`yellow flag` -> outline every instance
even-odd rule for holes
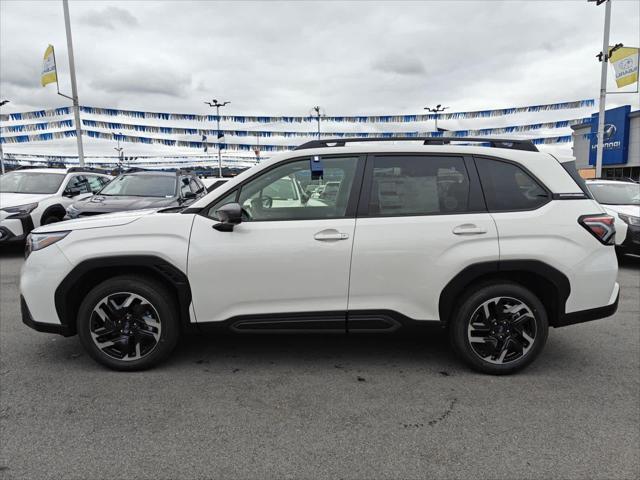
[[[639,56],[640,49],[627,47],[623,47],[618,49],[611,54],[610,61],[613,66],[615,74],[617,86],[620,88],[638,82]]]
[[[47,84],[57,82],[57,74],[55,60],[54,48],[52,45],[48,45],[44,55],[42,71],[41,78],[41,84],[43,87]]]

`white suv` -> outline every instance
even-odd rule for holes
[[[66,214],[66,208],[76,200],[92,195],[103,187],[112,177],[100,171],[88,168],[74,167],[67,169],[41,168],[16,170],[0,176],[0,244],[24,240],[28,233],[35,227],[61,221]]]
[[[532,142],[491,140],[492,147],[450,145],[451,140],[404,141],[318,140],[253,167],[183,210],[123,212],[42,227],[31,233],[20,283],[23,322],[36,330],[78,336],[91,357],[116,370],[146,369],[168,356],[183,331],[228,330],[237,333],[312,332],[349,334],[398,331],[433,326],[447,327],[455,350],[476,370],[497,374],[513,372],[530,363],[544,347],[548,329],[610,316],[617,310],[618,292],[613,220],[589,194],[571,162],[564,163],[536,149]],[[272,198],[273,191],[284,197],[297,195],[310,184],[339,183],[331,199]],[[273,188],[284,179],[294,180],[302,189]]]

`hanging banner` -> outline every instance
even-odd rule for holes
[[[409,137],[470,136],[478,136],[520,133],[538,130],[567,128],[573,125],[590,122],[590,118],[578,118],[531,124],[484,128],[480,129],[448,130],[444,132],[412,131],[382,132],[351,132],[327,131],[323,132],[323,138],[388,138],[404,136]],[[176,135],[211,136],[215,137],[218,131],[213,129],[201,129],[167,126],[145,125],[122,122],[112,122],[84,119],[81,126],[109,130],[130,130],[157,134]],[[317,138],[317,131],[228,130],[219,130],[222,136],[273,138]],[[54,121],[12,125],[1,127],[0,131],[5,131],[10,133],[36,131],[45,131],[73,127],[73,119]]]
[[[44,55],[42,68],[41,79],[41,83],[42,87],[43,87],[50,83],[57,83],[57,74],[55,58],[54,49],[53,45],[48,45]]]
[[[639,55],[640,49],[627,47],[623,47],[616,50],[611,54],[610,61],[614,69],[616,81],[618,88],[621,88],[638,82],[639,62]]]
[[[526,113],[574,109],[593,107],[595,103],[593,99],[576,101],[489,110],[462,112],[440,113],[437,120],[489,118]],[[182,120],[200,122],[215,122],[219,118],[215,115],[188,114],[136,111],[84,106],[80,106],[81,112],[88,115],[163,120]],[[434,114],[419,114],[417,115],[387,115],[365,116],[331,116],[323,117],[322,122],[347,123],[410,123],[430,121],[435,118]],[[220,115],[220,121],[235,123],[292,123],[317,122],[316,116],[292,116]],[[72,114],[70,107],[0,115],[0,121],[16,121]]]

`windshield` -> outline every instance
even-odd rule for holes
[[[163,197],[173,197],[176,193],[176,177],[165,175],[122,175],[113,180],[97,193],[100,195],[115,196]]]
[[[620,184],[590,183],[588,186],[594,197],[600,204],[623,205],[640,205],[640,185],[631,183],[627,184]]]
[[[17,171],[0,176],[0,192],[9,193],[42,194],[51,194],[56,192],[59,188],[65,176],[65,174]]]

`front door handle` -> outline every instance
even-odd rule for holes
[[[476,226],[475,224],[464,224],[456,226],[452,231],[455,235],[471,235],[486,234],[487,232],[486,228]]]
[[[342,233],[334,229],[327,229],[319,232],[314,235],[314,239],[320,241],[334,241],[345,240],[349,238],[349,235],[345,233]]]

